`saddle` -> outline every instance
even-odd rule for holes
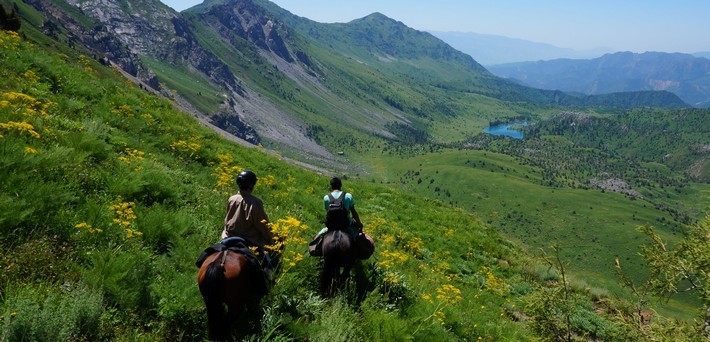
[[[369,235],[362,231],[359,231],[355,237],[354,241],[356,248],[356,257],[363,260],[369,259],[374,252],[375,248],[374,240]],[[323,256],[322,248],[323,240],[325,233],[322,231],[316,235],[313,240],[309,243],[308,248],[309,255],[319,257]]]
[[[199,269],[209,255],[227,250],[245,255],[250,264],[258,268],[261,268],[261,264],[258,258],[248,246],[254,246],[256,245],[241,237],[236,236],[227,238],[217,243],[212,245],[204,250],[196,261],[196,265]]]
[[[270,260],[266,257],[263,258],[263,264],[260,260],[248,246],[257,246],[248,240],[241,237],[236,236],[227,238],[217,243],[212,245],[204,250],[196,261],[196,266],[200,269],[208,256],[222,251],[227,250],[237,253],[243,254],[246,258],[253,271],[253,275],[258,277],[262,281],[253,281],[254,291],[261,295],[266,295],[270,286],[270,278],[267,273],[271,272],[270,268],[272,267]]]

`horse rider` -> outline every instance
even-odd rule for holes
[[[270,227],[268,217],[264,210],[263,204],[261,200],[252,194],[257,180],[255,173],[249,170],[244,170],[239,173],[237,177],[238,193],[230,197],[227,202],[224,229],[221,236],[224,239],[237,236],[246,240],[251,246],[256,246],[259,253],[264,256],[264,262],[262,266],[266,266],[266,269],[271,269],[273,266],[268,254],[264,251],[264,247],[270,245],[274,245],[274,237]]]
[[[358,214],[355,208],[355,201],[351,193],[345,193],[342,203],[347,212],[348,224],[347,230],[354,238],[363,227]],[[327,212],[331,202],[331,197],[337,199],[343,195],[341,178],[333,177],[330,181],[331,192],[325,195],[323,200],[324,204],[324,208]],[[325,227],[319,234],[324,234],[328,231]]]

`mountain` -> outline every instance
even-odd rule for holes
[[[4,282],[0,340],[204,340],[206,325],[204,307],[195,283],[195,257],[218,238],[226,198],[234,189],[234,172],[248,167],[260,174],[256,194],[263,199],[274,229],[286,245],[273,290],[263,302],[263,330],[248,340],[490,340],[585,339],[594,340],[689,339],[703,328],[708,296],[673,298],[647,312],[650,296],[634,291],[649,278],[641,254],[648,238],[635,227],[651,227],[671,247],[705,209],[708,186],[692,179],[708,179],[707,109],[628,108],[638,105],[683,106],[676,94],[651,91],[592,96],[529,88],[486,72],[475,60],[426,33],[419,32],[378,13],[344,24],[321,24],[297,17],[266,1],[209,1],[188,12],[176,13],[151,0],[0,2],[22,16],[19,33],[0,31],[0,243],[0,277]],[[322,225],[321,195],[331,174],[341,174],[357,198],[366,231],[377,240],[376,255],[361,264],[365,284],[331,300],[320,299],[316,290],[320,259],[304,257],[308,240]],[[529,139],[515,140],[481,133],[490,122],[511,122],[520,119],[535,120]],[[310,173],[283,156],[294,156],[309,164],[326,165]],[[238,137],[267,148],[247,148],[231,142]],[[676,285],[674,278],[652,285]],[[643,325],[639,312],[654,321]]]
[[[620,52],[588,60],[561,59],[549,61],[529,62],[490,66],[488,70],[502,77],[506,77],[534,87],[577,92],[591,95],[625,91],[662,90],[672,92],[688,103],[698,107],[710,107],[710,60],[686,54],[675,53],[648,52],[644,53]]]
[[[115,65],[153,90],[161,93],[205,122],[251,144],[261,144],[306,162],[335,167],[343,166],[343,158],[336,153],[344,149],[335,137],[352,134],[370,139],[399,141],[436,132],[451,118],[472,122],[485,122],[490,118],[471,115],[461,108],[481,107],[481,102],[470,95],[479,95],[496,102],[526,102],[539,105],[624,107],[642,105],[680,107],[687,106],[668,92],[622,93],[611,96],[586,96],[529,88],[493,75],[473,59],[428,33],[418,31],[378,13],[345,24],[323,24],[296,16],[265,0],[208,0],[179,14],[158,1],[78,0],[30,0],[20,7],[29,27],[33,17],[45,17],[40,30],[56,40],[83,49],[90,55]],[[431,139],[450,139],[445,136],[434,134]]]
[[[457,49],[472,56],[477,61],[485,66],[529,61],[546,60],[563,58],[578,59],[594,58],[613,51],[603,48],[587,50],[576,50],[568,48],[563,48],[547,44],[518,39],[495,35],[491,35],[468,32],[451,32],[431,31],[430,33]]]
[[[203,341],[207,338],[208,318],[196,281],[195,259],[220,236],[225,200],[234,189],[234,172],[246,167],[260,175],[255,194],[263,199],[282,253],[272,289],[260,303],[259,324],[244,340],[274,341],[311,340],[402,341],[518,340],[563,339],[570,335],[597,340],[696,340],[704,321],[667,320],[653,312],[654,326],[638,325],[638,313],[645,306],[574,277],[567,266],[532,257],[474,214],[427,196],[416,195],[367,179],[347,179],[346,186],[357,191],[358,211],[366,223],[365,231],[377,241],[375,256],[357,263],[348,290],[332,299],[320,298],[317,288],[321,259],[305,257],[308,241],[320,227],[323,210],[320,197],[328,185],[328,177],[293,166],[258,149],[236,145],[181,111],[170,101],[134,83],[117,70],[50,40],[32,43],[21,35],[35,34],[26,26],[21,34],[0,30],[0,127],[2,146],[0,157],[0,278],[3,282],[0,328],[0,341],[76,341],[170,340]],[[536,168],[517,168],[500,154],[483,152],[455,159],[466,166],[465,175],[498,188],[495,180],[537,178]],[[618,212],[643,222],[654,217],[654,209],[636,201],[606,212],[604,202],[620,203],[617,197],[586,190],[580,197],[597,197],[594,208],[603,212],[593,217],[606,217]],[[618,243],[639,236],[634,229],[608,230],[625,271],[631,263]],[[432,173],[408,172],[408,178],[436,176],[436,186],[452,168],[438,168]],[[673,257],[692,267],[707,248]],[[576,228],[587,244],[607,239],[589,229]],[[520,206],[508,204],[497,217],[521,217]],[[556,204],[547,199],[524,201],[544,212]],[[427,154],[421,162],[397,156],[392,164],[412,163],[433,167]],[[593,211],[586,206],[573,207],[584,222]],[[705,221],[694,236],[706,238],[709,222]],[[527,217],[522,227],[546,228]],[[458,198],[483,204],[492,203],[469,195]]]

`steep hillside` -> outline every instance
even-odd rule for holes
[[[203,56],[216,56],[215,69],[199,70],[181,58],[167,63],[148,52],[140,56],[129,51],[149,51],[133,40],[106,39],[136,65],[142,65],[164,83],[151,89],[142,73],[130,74],[95,47],[85,45],[57,22],[101,28],[102,24],[66,2],[36,2],[43,13],[24,3],[18,5],[24,20],[19,34],[0,32],[0,278],[4,282],[0,292],[0,340],[203,340],[205,329],[203,306],[195,285],[194,258],[218,237],[225,199],[233,190],[233,173],[247,167],[261,175],[257,193],[264,200],[274,228],[287,239],[286,257],[271,295],[264,301],[263,329],[253,340],[505,340],[564,339],[629,340],[697,336],[697,324],[677,322],[656,316],[648,323],[647,294],[591,285],[569,267],[567,254],[534,258],[489,226],[505,220],[505,234],[515,231],[533,234],[549,226],[560,237],[592,238],[609,253],[606,243],[615,241],[636,248],[646,240],[635,228],[637,222],[658,222],[664,239],[685,227],[660,209],[622,195],[565,188],[576,170],[547,173],[566,159],[637,163],[632,153],[619,156],[580,144],[581,155],[565,137],[549,136],[533,143],[557,142],[538,151],[567,153],[536,160],[552,168],[525,165],[507,152],[509,141],[492,138],[488,151],[459,150],[454,144],[480,138],[481,127],[491,120],[519,117],[543,119],[561,111],[555,99],[590,99],[521,87],[478,71],[475,63],[461,63],[456,56],[408,49],[406,59],[393,48],[383,60],[382,46],[368,53],[362,45],[347,53],[329,47],[341,40],[319,41],[283,22],[269,18],[271,11],[245,1],[226,8],[220,0],[203,5],[204,16],[187,13],[182,15]],[[306,258],[305,243],[321,225],[320,192],[327,188],[327,177],[296,168],[268,155],[269,149],[243,147],[206,128],[199,121],[243,134],[248,126],[264,144],[286,154],[308,154],[335,163],[325,174],[347,163],[357,163],[371,173],[344,172],[347,190],[354,192],[367,229],[377,240],[377,254],[363,265],[364,282],[335,300],[320,300],[315,291],[319,260]],[[706,201],[707,188],[685,183],[671,168],[650,161],[643,165],[676,183],[658,192],[680,203]],[[109,7],[125,11],[137,22],[152,15],[152,2],[120,1]],[[605,254],[575,244],[574,261],[614,267]],[[630,247],[621,253],[624,269],[633,267],[634,282],[644,281],[642,262]],[[697,298],[677,304],[673,317],[699,317]],[[666,93],[614,94],[606,106],[644,95],[643,101],[657,100]],[[417,37],[417,33],[379,15],[372,15],[370,25],[401,27],[403,37]],[[459,77],[425,77],[447,64],[470,73]],[[228,70],[239,88],[221,88],[213,70]],[[570,214],[579,222],[606,228],[575,231],[570,225]],[[500,189],[514,189],[516,185],[532,190],[523,197],[511,190],[514,202]],[[522,99],[533,96],[553,102],[506,102],[505,97]],[[535,241],[548,244],[552,235],[534,234]],[[619,289],[618,277],[603,278]],[[117,35],[132,25],[114,25]],[[674,137],[660,124],[653,130]],[[356,39],[343,34],[343,45]],[[680,120],[673,130],[686,131]],[[442,154],[442,142],[453,144]],[[180,107],[191,109],[191,115],[176,110]],[[624,140],[609,146],[624,148]],[[234,120],[233,110],[245,119]],[[149,44],[164,44],[162,37]]]
[[[226,197],[234,191],[233,173],[247,167],[259,175],[256,192],[264,201],[274,229],[287,245],[271,292],[263,302],[262,329],[249,337],[256,340],[525,340],[573,335],[590,339],[640,339],[646,336],[662,336],[668,328],[691,329],[688,325],[656,318],[653,324],[642,329],[634,324],[636,312],[602,291],[591,294],[585,284],[571,279],[563,267],[530,258],[474,216],[445,204],[364,181],[346,180],[347,190],[357,195],[359,211],[369,233],[378,241],[374,258],[363,263],[359,285],[334,299],[325,301],[316,295],[319,260],[305,256],[307,239],[320,228],[322,212],[320,193],[327,188],[327,178],[290,166],[256,148],[247,148],[233,143],[208,130],[189,115],[175,110],[170,102],[145,92],[118,73],[80,54],[59,54],[23,41],[17,34],[1,31],[0,36],[0,181],[0,279],[0,340],[204,340],[206,329],[204,307],[195,283],[195,258],[219,236]]]
[[[628,91],[655,90],[664,90],[672,92],[691,105],[699,107],[710,107],[710,60],[685,54],[650,52],[639,54],[628,52],[619,52],[588,60],[561,59],[548,61],[530,62],[490,66],[489,70],[499,76],[517,80],[527,85],[544,89],[556,89],[587,94],[599,94]]]

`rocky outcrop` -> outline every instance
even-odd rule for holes
[[[93,57],[105,64],[113,63],[132,76],[138,78],[144,83],[157,90],[160,86],[156,75],[141,63],[138,54],[133,51],[107,26],[100,22],[92,27],[86,27],[80,23],[73,17],[49,0],[27,0],[26,3],[46,14],[49,19],[42,26],[44,33],[53,38],[59,39],[60,26],[68,31],[68,39],[66,43],[70,46],[82,45],[95,53]]]
[[[588,181],[590,185],[599,189],[621,193],[639,199],[643,199],[644,197],[641,193],[631,188],[627,182],[617,178],[593,178]]]
[[[100,22],[106,33],[120,42],[120,46],[106,46],[108,52],[114,51],[123,47],[135,56],[147,56],[170,64],[174,66],[190,66],[208,76],[218,84],[238,94],[243,95],[243,91],[237,78],[232,74],[227,66],[198,43],[186,22],[181,15],[158,1],[152,0],[123,1],[117,0],[68,0],[69,3],[77,7],[86,15]]]
[[[261,143],[260,139],[256,131],[237,116],[222,112],[212,116],[210,122],[221,129],[227,132],[252,144],[257,145]]]
[[[262,49],[270,52],[278,56],[289,63],[293,63],[295,60],[288,47],[282,33],[288,36],[288,31],[284,25],[269,18],[269,17],[262,7],[257,6],[250,1],[228,1],[221,4],[210,7],[203,15],[216,18],[222,29],[218,30],[224,38],[228,38],[230,34],[234,34],[252,43]]]

